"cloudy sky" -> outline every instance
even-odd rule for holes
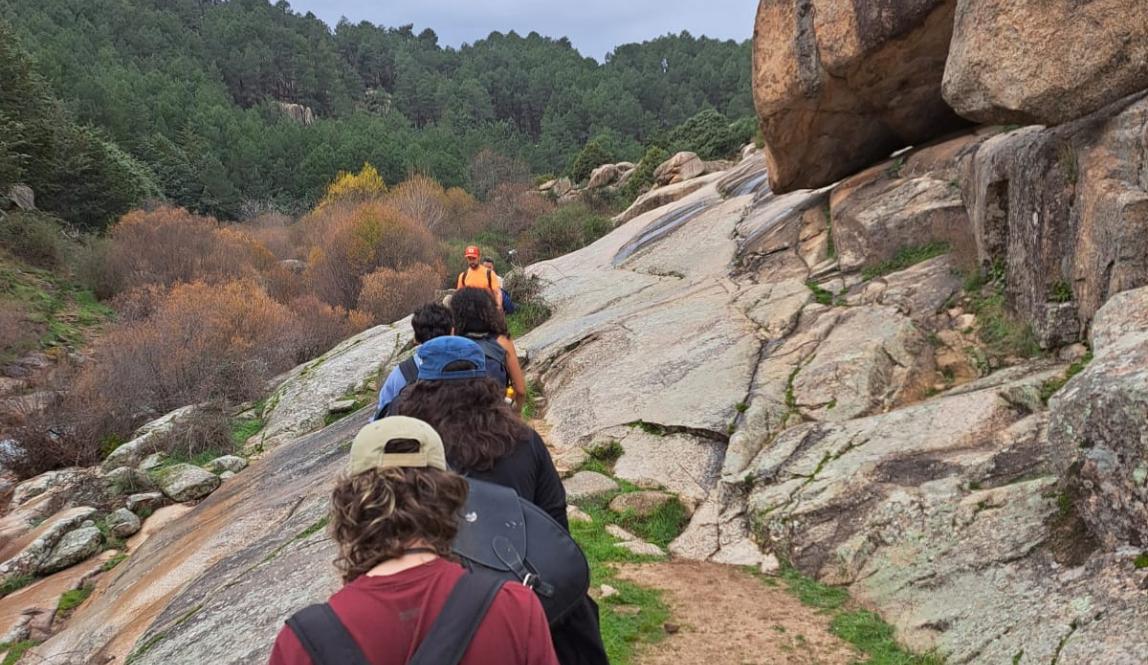
[[[342,15],[353,21],[366,20],[389,27],[413,23],[417,32],[429,26],[437,33],[441,44],[453,46],[477,40],[496,30],[504,32],[514,30],[524,34],[533,31],[552,37],[567,36],[583,54],[600,59],[617,44],[646,40],[670,32],[689,30],[691,34],[742,40],[751,37],[757,0],[590,0],[329,0],[289,0],[293,8],[301,12],[310,11],[334,26]]]

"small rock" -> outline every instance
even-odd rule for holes
[[[328,409],[329,413],[334,414],[339,414],[348,413],[354,411],[356,406],[356,401],[352,399],[346,399],[333,402]]]
[[[68,568],[89,558],[99,551],[102,541],[102,536],[98,528],[94,526],[85,526],[67,533],[53,549],[46,560],[40,567],[38,572],[42,574],[50,574]]]
[[[176,464],[162,470],[156,474],[156,479],[162,492],[168,497],[177,502],[191,501],[205,497],[219,487],[221,481],[218,476],[199,467],[189,464]]]
[[[233,478],[237,475],[235,472],[229,470],[221,473],[219,475],[220,480],[223,481],[229,480]]]
[[[608,524],[605,529],[609,535],[623,542],[632,541],[637,541],[638,538],[621,527],[613,524]]]
[[[149,472],[160,467],[168,457],[164,452],[155,452],[144,458],[137,468],[141,471],[145,472]]]
[[[564,482],[566,493],[568,500],[576,501],[611,492],[619,489],[618,483],[612,479],[600,473],[589,471],[580,471]]]
[[[131,511],[125,508],[120,508],[109,515],[106,519],[106,525],[111,533],[120,538],[127,538],[139,532],[142,526],[141,521],[138,516]]]
[[[666,634],[671,635],[677,634],[680,630],[680,626],[677,624],[667,622],[662,626]]]
[[[592,517],[574,505],[567,505],[567,517],[570,522],[592,523],[593,521]]]
[[[619,594],[618,590],[611,586],[603,584],[600,588],[600,593],[599,598],[604,599],[610,598]]]
[[[948,309],[947,313],[951,319],[955,320],[962,316],[964,312],[963,308],[959,307]]]
[[[619,605],[611,607],[611,609],[616,615],[627,616],[638,616],[641,612],[641,607],[633,605]]]
[[[781,567],[780,562],[776,556],[772,554],[767,554],[763,556],[760,566],[760,573],[768,575],[773,575],[779,572]]]
[[[1062,362],[1073,363],[1083,359],[1088,353],[1088,349],[1084,344],[1076,343],[1062,348],[1058,353],[1058,357]]]
[[[619,513],[630,512],[639,517],[650,517],[662,507],[674,501],[675,497],[669,493],[654,491],[641,491],[618,495],[609,504],[610,510]]]
[[[647,556],[662,557],[666,556],[666,552],[656,545],[641,541],[632,541],[628,542],[617,543],[616,546],[626,550],[636,555],[643,556]]]
[[[127,509],[137,514],[143,511],[154,511],[161,507],[166,501],[165,496],[159,492],[150,492],[146,493],[134,494],[128,497],[126,503]]]
[[[232,472],[233,475],[241,471],[247,467],[248,462],[245,458],[233,455],[227,455],[215,459],[209,462],[205,467],[214,473],[219,474],[226,472]]]

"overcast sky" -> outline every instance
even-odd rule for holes
[[[741,40],[751,37],[757,0],[589,0],[288,0],[298,12],[311,11],[333,26],[344,16],[353,21],[365,20],[391,27],[414,23],[416,33],[429,26],[435,31],[442,45],[456,46],[485,37],[492,31],[528,33],[532,30],[551,37],[567,36],[581,53],[600,60],[616,45],[647,40],[667,33],[688,30],[692,35]]]

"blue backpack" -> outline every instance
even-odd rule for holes
[[[503,310],[506,315],[511,315],[518,309],[512,300],[509,292],[505,288],[501,289],[502,297]]]

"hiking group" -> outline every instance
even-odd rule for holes
[[[277,636],[270,665],[596,665],[608,663],[600,632],[597,606],[589,596],[589,567],[583,554],[569,534],[565,489],[542,438],[519,416],[526,394],[523,373],[503,315],[510,298],[503,298],[502,280],[480,261],[478,248],[466,248],[467,267],[447,305],[432,302],[419,308],[411,319],[417,347],[412,357],[393,369],[382,386],[374,420],[358,432],[351,445],[348,471],[332,490],[331,530],[339,551],[335,564],[346,584],[325,603],[310,606],[294,614]]]

